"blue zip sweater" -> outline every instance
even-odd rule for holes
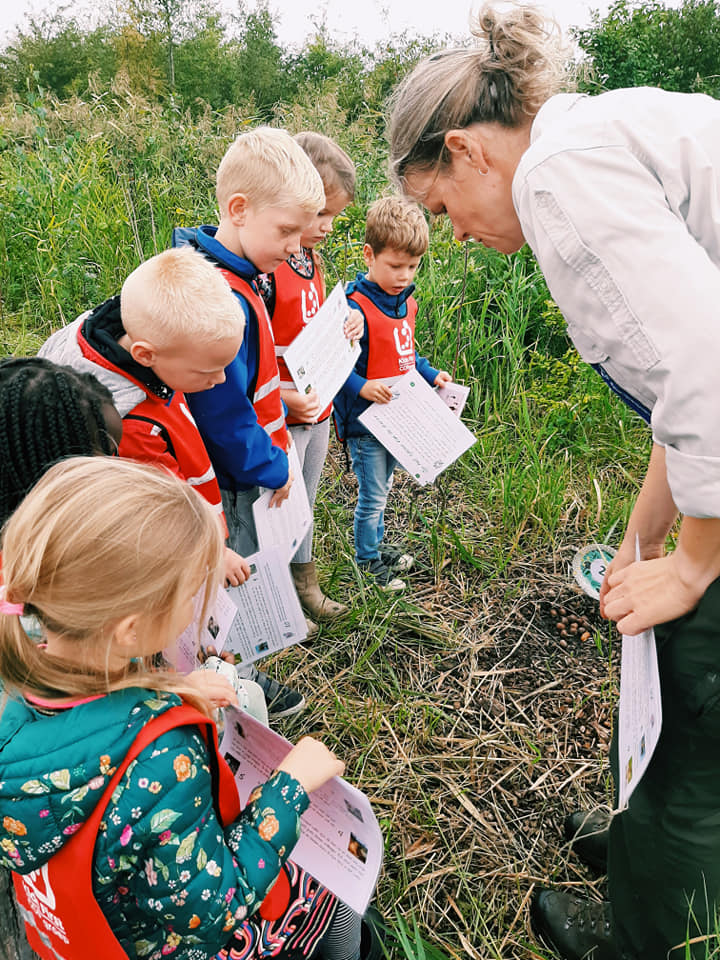
[[[198,427],[215,470],[220,488],[231,491],[246,490],[259,485],[273,490],[283,487],[288,479],[289,471],[287,454],[272,443],[264,428],[259,424],[252,402],[258,372],[259,350],[257,319],[243,296],[235,292],[246,318],[245,332],[238,354],[225,371],[226,381],[204,392],[186,395],[189,407]],[[172,247],[189,245],[203,253],[208,260],[253,284],[259,272],[251,262],[235,255],[215,239],[216,226],[201,226],[196,228],[175,228],[172,237]]]
[[[360,343],[361,351],[353,371],[334,400],[333,411],[337,433],[341,439],[369,434],[369,432],[357,418],[370,406],[370,402],[359,396],[360,391],[367,382],[367,371],[369,340],[367,317]],[[345,291],[348,298],[355,290],[370,299],[381,312],[393,319],[406,317],[407,312],[407,301],[416,288],[412,283],[398,295],[387,294],[378,284],[368,280],[366,274],[358,273],[357,278],[346,285]],[[432,386],[439,371],[431,366],[427,359],[419,355],[415,350],[415,361],[417,372]],[[353,307],[363,312],[361,306],[353,301]]]

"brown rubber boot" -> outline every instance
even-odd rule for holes
[[[290,567],[295,586],[302,606],[306,613],[317,620],[331,620],[342,616],[348,612],[348,607],[332,600],[323,593],[318,582],[316,566],[314,561],[303,563],[291,563]]]

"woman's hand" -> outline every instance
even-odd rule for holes
[[[224,554],[224,584],[226,587],[231,586],[238,586],[246,581],[250,575],[250,567],[246,559],[228,547],[225,547]]]
[[[296,419],[309,423],[315,421],[321,412],[317,393],[313,387],[309,393],[305,394],[296,390],[282,389],[281,394],[282,398],[288,410],[289,415]]]
[[[359,396],[371,402],[384,403],[388,403],[392,398],[392,391],[381,379],[376,380],[367,380],[359,392]]]
[[[636,561],[636,543],[630,538],[626,537],[608,566],[599,592],[600,615],[606,619],[610,619],[605,610],[605,599],[610,589],[609,579],[612,574],[617,573]],[[662,557],[664,553],[664,544],[642,545],[642,559],[647,560]]]
[[[277,769],[286,772],[298,780],[308,794],[336,776],[341,776],[345,768],[344,762],[338,759],[322,742],[310,737],[303,737],[279,765]]]
[[[364,317],[361,311],[351,307],[343,328],[346,339],[353,341],[359,340],[362,336],[364,331]]]
[[[635,635],[650,627],[676,618],[695,608],[707,586],[703,582],[690,581],[683,577],[677,553],[658,558],[634,562],[616,570],[608,570],[603,588],[607,582],[603,604],[604,616],[615,621],[620,632],[627,635]]]

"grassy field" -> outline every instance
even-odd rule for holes
[[[420,489],[399,473],[388,511],[389,540],[401,540],[419,559],[407,594],[389,599],[360,582],[350,560],[354,478],[345,471],[341,448],[333,444],[318,505],[316,552],[331,594],[351,602],[352,614],[342,626],[325,629],[311,647],[282,655],[277,669],[306,693],[310,708],[282,731],[292,739],[307,731],[323,734],[347,761],[347,777],[371,796],[384,831],[387,855],[377,898],[391,925],[389,952],[398,957],[530,958],[546,956],[529,933],[526,908],[534,883],[552,882],[602,895],[602,886],[561,845],[562,813],[609,797],[607,754],[614,698],[613,637],[592,603],[572,589],[569,563],[576,548],[591,541],[618,542],[650,446],[645,431],[574,353],[535,262],[526,250],[509,258],[456,244],[446,222],[432,223],[431,246],[417,277],[419,351],[472,387],[465,418],[478,443],[432,487]],[[214,222],[213,170],[231,138],[254,121],[240,112],[204,113],[194,120],[116,89],[84,101],[51,102],[39,92],[0,109],[0,354],[32,354],[52,330],[118,290],[125,276],[142,259],[168,246],[172,226]],[[331,100],[280,110],[276,121],[292,130],[319,129],[337,138],[358,163],[357,201],[339,221],[324,253],[329,283],[350,278],[359,269],[364,209],[387,185],[375,117],[349,124]],[[559,639],[555,625],[558,606],[591,622],[591,640]]]

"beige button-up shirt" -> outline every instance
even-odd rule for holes
[[[669,486],[679,511],[693,517],[720,517],[720,102],[704,96],[671,93],[649,88],[614,91],[594,97],[564,94],[549,99],[532,123],[531,145],[522,158],[513,180],[513,199],[525,237],[536,256],[551,293],[567,321],[569,333],[584,361],[601,364],[613,380],[650,410],[654,441],[665,446]]]

